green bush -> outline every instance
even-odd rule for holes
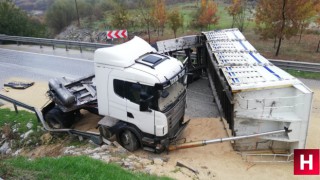
[[[45,37],[46,35],[46,29],[44,25],[42,24],[37,20],[30,17],[29,16],[26,12],[17,7],[11,0],[0,0],[0,34],[13,35],[22,36],[41,37]]]

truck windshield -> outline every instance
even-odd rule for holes
[[[175,103],[177,99],[184,91],[186,87],[186,83],[184,81],[186,77],[186,76],[187,75],[183,76],[176,82],[167,88],[159,91],[160,95],[158,103],[159,103],[159,109],[160,111],[164,111],[170,106],[174,103]]]

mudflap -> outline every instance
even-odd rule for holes
[[[43,115],[44,118],[45,116],[49,111],[55,107],[55,104],[52,100],[51,102],[44,107],[43,107],[41,111]]]

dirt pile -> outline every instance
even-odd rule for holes
[[[95,42],[92,33],[93,35],[93,31],[89,29],[83,28],[78,28],[78,27],[74,25],[70,25],[62,32],[56,36],[56,39],[63,40],[81,41],[82,42]]]

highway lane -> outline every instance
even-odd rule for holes
[[[25,78],[30,79],[38,80],[42,80],[46,81],[52,78],[59,77],[65,77],[74,79],[90,74],[94,73],[94,68],[92,60],[86,60],[74,58],[42,54],[34,53],[12,50],[4,49],[0,48],[0,88],[2,88],[5,80],[11,77]]]

